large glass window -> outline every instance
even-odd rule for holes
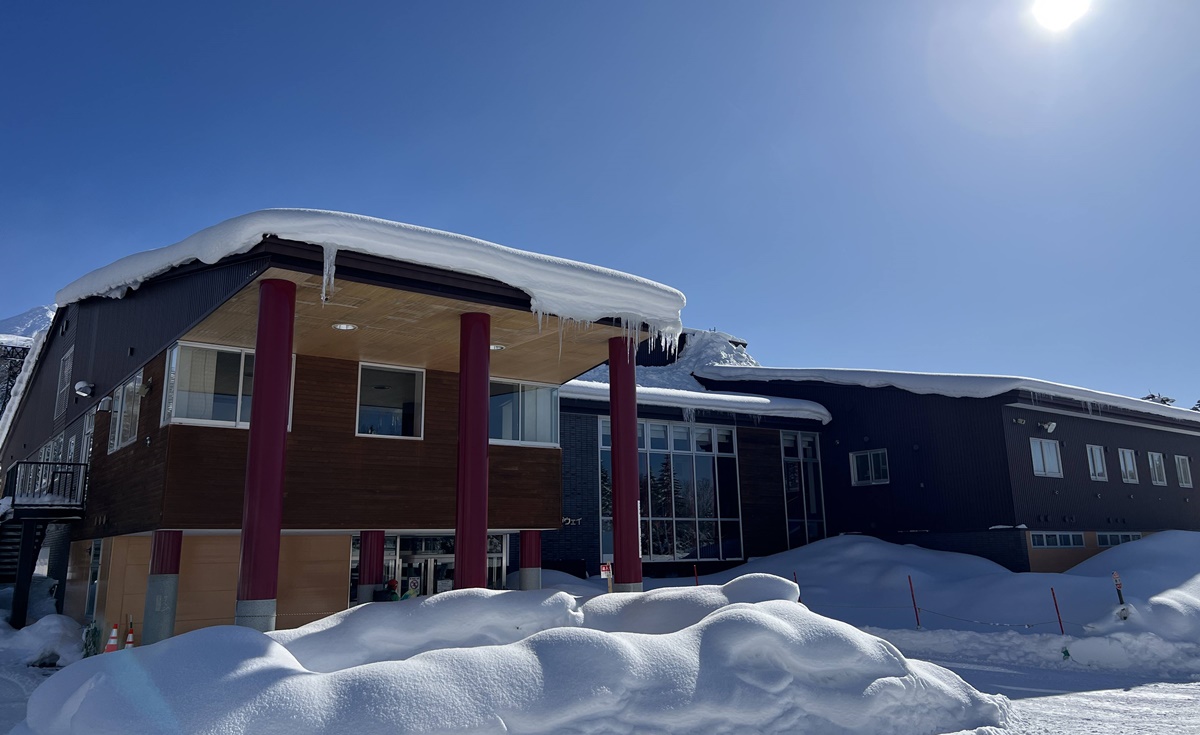
[[[644,561],[658,561],[743,558],[735,432],[733,428],[665,422],[639,422],[639,481],[641,549]],[[612,555],[612,482],[611,424],[608,418],[602,418],[600,428],[600,478],[601,550],[606,559]]]
[[[163,423],[191,423],[209,425],[249,427],[252,400],[255,359],[252,352],[235,348],[182,344],[178,344],[169,351],[162,417]]]
[[[489,436],[491,440],[554,445],[558,445],[558,407],[559,399],[557,387],[533,384],[502,381],[492,381],[490,391],[489,422]]]
[[[789,540],[789,547],[793,548],[825,537],[825,522],[822,479],[819,457],[817,434],[802,432],[784,431],[780,433],[783,459],[784,488]]]
[[[361,364],[360,372],[357,431],[358,435],[415,438],[421,438],[423,429],[423,405],[424,373],[420,370]]]

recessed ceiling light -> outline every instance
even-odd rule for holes
[[[490,351],[501,351],[505,349],[505,346],[500,344],[490,344]]]
[[[332,328],[339,331],[352,331],[358,329],[357,325],[349,323],[332,323]]]

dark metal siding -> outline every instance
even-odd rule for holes
[[[740,428],[737,434],[737,444],[744,552],[746,558],[769,555],[788,549],[787,518],[784,490],[782,451],[779,430]]]
[[[1200,490],[1179,487],[1174,455],[1190,456],[1195,485],[1200,464],[1200,433],[1182,433],[1161,428],[1106,421],[1082,415],[1074,416],[1038,410],[1036,406],[1003,408],[1003,420],[1017,521],[1037,530],[1148,531],[1166,529],[1200,530]],[[1038,477],[1033,474],[1029,437],[1058,440],[1063,467],[1063,478]],[[1086,446],[1091,444],[1105,447],[1108,481],[1091,481]],[[1135,449],[1139,483],[1130,485],[1121,480],[1118,448]],[[1158,486],[1151,484],[1148,453],[1152,451],[1164,453],[1168,485]],[[1038,424],[1053,421],[1056,425],[1054,433],[1047,434]]]
[[[254,279],[268,265],[268,257],[260,256],[219,265],[181,269],[178,273],[151,281],[117,299],[93,297],[58,311],[49,332],[30,385],[0,457],[6,462],[27,458],[58,431],[79,419],[87,410],[232,295]],[[75,347],[72,383],[85,380],[95,385],[91,398],[80,398],[72,392],[65,415],[56,422],[53,412],[60,358],[73,343]]]
[[[869,388],[794,381],[704,381],[713,389],[806,399],[821,403],[832,413],[833,421],[821,430],[821,457],[829,533],[861,532],[877,535],[918,530],[944,532],[985,530],[994,525],[1014,525],[1014,513],[1008,481],[1009,472],[1001,416],[1002,399],[958,399],[932,395],[919,395],[892,388]],[[890,483],[872,486],[851,486],[850,453],[881,448],[888,449]]]

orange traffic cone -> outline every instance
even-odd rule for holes
[[[135,647],[134,639],[133,626],[131,622],[129,625],[124,648],[131,648]]]
[[[117,651],[118,649],[118,625],[114,623],[111,633],[104,651],[105,653]]]

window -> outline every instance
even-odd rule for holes
[[[492,381],[490,389],[489,436],[491,440],[554,445],[558,445],[558,407],[559,399],[557,387],[504,381]]]
[[[93,444],[93,440],[96,412],[96,408],[94,405],[85,415],[84,419],[83,434],[83,441],[80,458],[82,463],[90,463],[91,452]]]
[[[1130,449],[1120,448],[1119,453],[1123,483],[1139,483],[1136,463],[1136,455],[1134,451]]]
[[[1030,438],[1031,451],[1034,476],[1062,478],[1063,475],[1058,442],[1054,440],[1035,438]]]
[[[108,449],[109,454],[132,443],[137,437],[141,401],[142,371],[140,370],[124,384],[116,389],[112,396]]]
[[[180,423],[247,428],[250,422],[255,361],[253,352],[235,348],[182,344],[174,345],[169,353],[163,406],[162,423]]]
[[[54,415],[56,419],[64,413],[68,404],[72,388],[71,384],[73,363],[73,344],[61,358]]]
[[[735,429],[725,427],[663,422],[639,422],[639,502],[641,551],[644,561],[657,561],[743,558]],[[609,419],[600,419],[600,468],[601,550],[603,558],[610,558],[613,551],[611,424]]]
[[[1090,476],[1093,481],[1108,481],[1104,452],[1104,447],[1095,445],[1087,445]]]
[[[1030,537],[1032,546],[1036,548],[1081,548],[1085,546],[1083,533],[1057,532],[1031,532]]]
[[[782,431],[780,435],[783,460],[784,494],[788,533],[789,549],[825,538],[825,521],[822,480],[818,446],[819,439],[817,434],[804,432]]]
[[[886,484],[890,482],[886,449],[880,449],[868,451],[849,453],[852,473],[852,485],[857,486],[867,485]]]
[[[423,430],[423,408],[424,372],[417,369],[405,369],[376,365],[360,364],[357,435],[411,438],[421,438]]]
[[[1164,486],[1167,485],[1167,478],[1164,455],[1158,452],[1148,452],[1148,459],[1152,484]]]
[[[1182,455],[1175,455],[1175,461],[1179,486],[1183,488],[1189,488],[1193,487],[1192,478],[1190,468],[1190,457]]]
[[[1140,540],[1142,537],[1142,533],[1122,533],[1124,534],[1111,533],[1107,534],[1101,533],[1097,535],[1097,542],[1100,547],[1107,547],[1116,546],[1122,543],[1128,543],[1132,541]]]

